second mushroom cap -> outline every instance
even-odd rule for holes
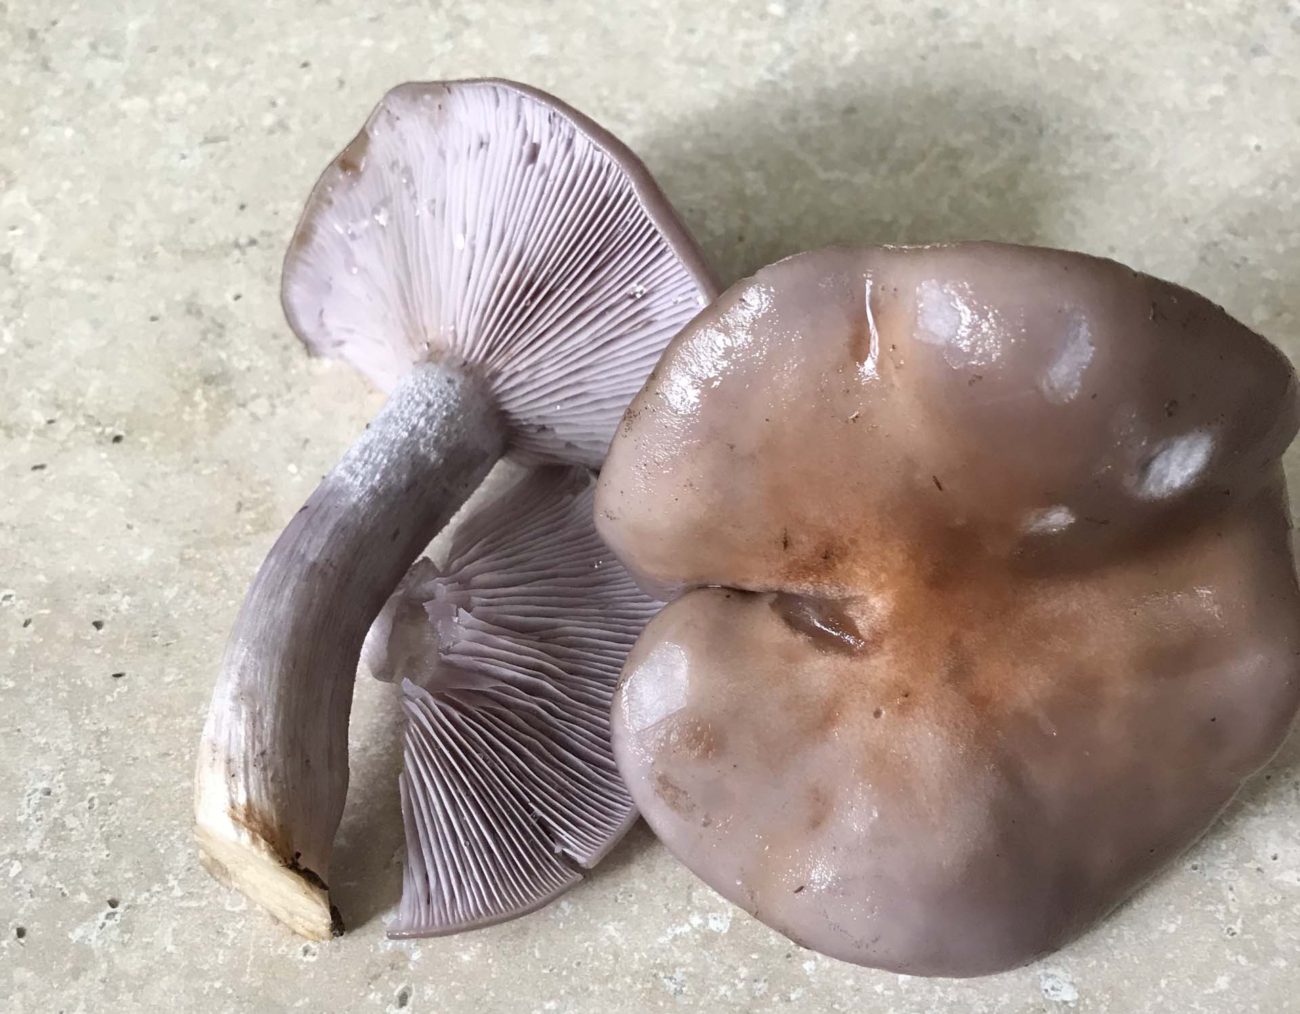
[[[719,892],[801,943],[842,959],[917,974],[972,975],[1009,968],[1060,946],[1110,909],[1196,836],[1279,744],[1300,701],[1300,609],[1279,456],[1296,433],[1296,378],[1278,350],[1199,296],[1113,263],[1080,255],[990,244],[911,249],[831,249],[789,258],[734,286],[673,341],[615,438],[597,493],[598,527],[623,561],[656,586],[688,590],[653,619],[630,656],[614,710],[615,752],[636,804],[667,846]]]

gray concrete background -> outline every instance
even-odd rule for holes
[[[249,577],[281,526],[368,418],[378,400],[347,367],[309,361],[280,319],[277,266],[298,209],[317,173],[387,87],[402,80],[501,74],[549,88],[612,128],[643,154],[727,281],[780,255],[835,240],[898,242],[980,237],[1043,242],[1107,254],[1203,291],[1296,355],[1300,344],[1300,2],[1054,3],[809,0],[613,3],[573,0],[528,3],[144,2],[0,0],[0,1009],[17,1012],[129,1010],[583,1011],[650,1010],[1273,1012],[1300,1008],[1300,745],[1295,738],[1200,845],[1096,931],[1048,962],[969,984],[926,981],[856,969],[800,951],[700,886],[639,828],[589,881],[542,914],[459,938],[399,945],[382,939],[384,913],[399,888],[393,703],[382,686],[362,684],[354,730],[354,781],[337,857],[337,898],[354,932],[326,946],[297,940],[200,872],[189,833],[192,755],[224,637]]]

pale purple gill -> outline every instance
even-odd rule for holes
[[[408,850],[401,906],[388,932],[395,937],[443,934],[496,922],[534,910],[582,879],[580,869],[594,867],[635,820],[635,811],[615,766],[608,737],[611,700],[624,659],[642,628],[662,604],[646,596],[599,539],[593,524],[594,478],[587,469],[550,467],[532,471],[457,528],[446,564],[418,560],[373,626],[362,653],[364,662],[379,679],[400,680],[408,720],[400,790]]]
[[[196,778],[196,823],[204,864],[300,933],[319,939],[340,928],[327,896],[332,843],[347,790],[347,727],[358,657],[366,631],[409,567],[504,453],[535,463],[599,464],[620,415],[668,341],[717,291],[697,249],[639,159],[600,126],[548,95],[507,81],[403,85],[386,95],[359,134],[329,166],[311,194],[284,264],[283,301],[290,324],[312,352],[346,359],[390,393],[388,403],[282,532],[253,581],[232,632],[201,743]]]

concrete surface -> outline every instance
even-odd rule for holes
[[[192,755],[223,640],[250,575],[285,520],[363,424],[377,400],[346,367],[308,361],[280,318],[277,267],[298,208],[319,170],[386,87],[405,79],[503,74],[551,89],[610,126],[643,153],[728,280],[784,253],[837,239],[899,242],[975,237],[1036,241],[1108,254],[1202,290],[1296,354],[1300,347],[1300,2],[1064,3],[675,0],[658,6],[569,0],[533,4],[153,1],[0,4],[0,691],[0,1009],[7,1011],[573,1011],[654,1010],[1272,1012],[1300,1009],[1300,745],[1295,738],[1202,843],[1097,931],[1043,964],[973,983],[916,980],[843,966],[797,949],[702,888],[639,828],[589,882],[537,916],[459,938],[387,944],[382,924],[399,886],[393,704],[384,686],[362,685],[354,734],[354,785],[338,851],[338,901],[354,932],[322,947],[295,939],[199,871],[189,831]]]

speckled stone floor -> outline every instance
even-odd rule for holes
[[[223,641],[249,577],[279,529],[379,402],[345,366],[309,361],[280,318],[277,267],[298,208],[320,168],[389,85],[408,79],[504,74],[550,89],[607,124],[643,154],[727,281],[783,254],[836,240],[899,242],[981,237],[1049,243],[1109,255],[1203,291],[1294,354],[1300,353],[1300,11],[1297,0],[1056,3],[810,0],[612,5],[583,0],[526,3],[142,2],[1,0],[0,83],[0,1007],[7,1011],[629,1011],[656,1010],[1268,1012],[1300,1009],[1300,741],[1295,738],[1199,845],[1095,932],[1042,964],[976,982],[927,981],[851,968],[800,950],[714,896],[638,828],[591,879],[541,914],[457,939],[389,944],[382,925],[400,884],[394,703],[385,686],[361,684],[353,736],[353,787],[339,845],[337,899],[354,931],[327,946],[297,940],[199,870],[189,830],[192,756]]]

